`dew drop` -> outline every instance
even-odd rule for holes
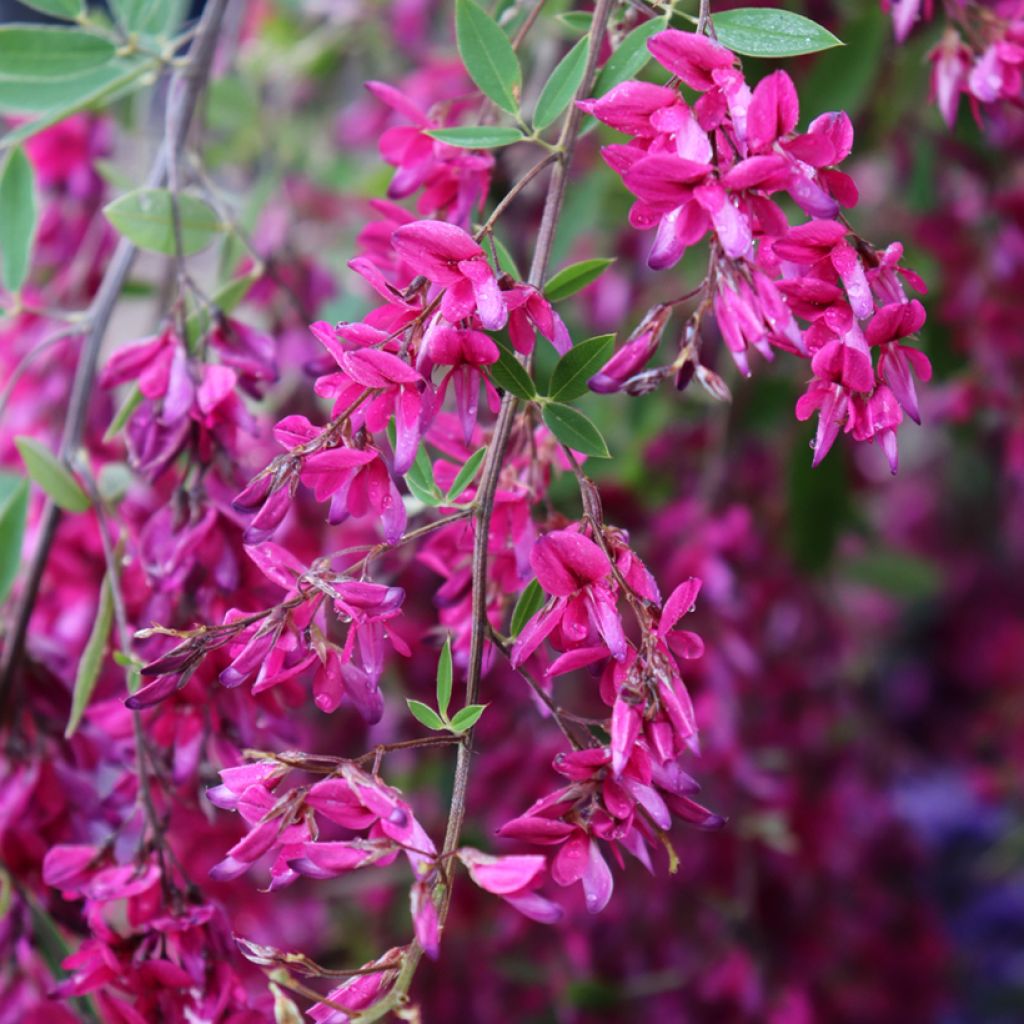
[[[817,445],[816,444],[816,439],[812,438],[808,443],[811,450],[815,450]]]

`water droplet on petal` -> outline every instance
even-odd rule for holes
[[[817,445],[816,444],[816,440],[817,439],[813,438],[809,440],[809,447],[811,450],[815,450]]]

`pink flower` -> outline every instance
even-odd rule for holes
[[[551,531],[537,540],[529,559],[541,587],[553,598],[526,623],[512,647],[511,660],[514,667],[520,664],[559,626],[563,640],[573,646],[584,646],[592,630],[597,634],[613,658],[621,661],[626,655],[626,642],[617,608],[617,586],[611,579],[612,566],[605,552],[593,541],[575,529]]]
[[[500,353],[496,343],[480,331],[441,325],[431,329],[421,352],[418,363],[422,371],[428,375],[434,365],[451,366],[438,388],[437,403],[442,403],[450,383],[454,386],[456,408],[462,427],[464,441],[469,445],[476,424],[481,382],[484,387],[491,407],[495,412],[500,402],[498,394],[482,369],[498,361]]]
[[[467,233],[457,226],[438,221],[417,221],[398,228],[392,235],[392,243],[396,251],[418,272],[444,289],[441,301],[441,314],[452,324],[476,314],[485,329],[498,330],[506,325],[508,314],[495,275],[487,261],[485,252]]]
[[[536,855],[490,856],[470,847],[462,847],[458,852],[459,860],[466,866],[473,881],[481,888],[504,899],[526,916],[541,923],[555,923],[562,918],[562,909],[534,891],[541,883],[546,875],[546,859],[542,856]]]

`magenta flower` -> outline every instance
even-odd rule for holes
[[[926,319],[925,309],[916,299],[909,302],[888,304],[879,309],[866,328],[865,335],[870,345],[879,347],[878,371],[905,412],[917,423],[921,423],[914,376],[923,382],[930,380],[932,372],[931,364],[927,357],[917,349],[901,343],[903,339],[919,331]]]
[[[438,221],[419,221],[399,227],[392,235],[392,244],[401,257],[430,281],[444,289],[441,300],[441,313],[448,322],[454,324],[475,314],[485,329],[498,330],[506,325],[508,314],[494,272],[488,264],[484,250],[461,228]]]
[[[621,660],[626,656],[626,641],[617,608],[617,586],[611,578],[612,567],[607,555],[596,543],[575,529],[551,531],[537,540],[530,557],[530,563],[542,588],[551,596],[551,600],[524,625],[511,650],[511,661],[514,667],[524,662],[557,627],[566,646],[584,646],[592,632],[596,634],[614,659]]]
[[[551,924],[560,920],[563,915],[560,906],[534,892],[546,875],[547,864],[544,856],[534,855],[490,856],[470,847],[462,847],[457,854],[459,859],[468,869],[471,879],[482,889],[499,896],[526,916],[541,923]]]

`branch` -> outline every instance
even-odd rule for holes
[[[137,252],[136,246],[123,237],[119,242],[98,290],[86,314],[88,330],[74,377],[59,453],[60,459],[67,465],[82,441],[90,400],[93,394],[100,349],[114,309]],[[146,187],[159,187],[164,183],[172,160],[178,160],[202,90],[209,76],[218,35],[229,0],[211,0],[202,18],[188,63],[183,71],[185,87],[181,102],[181,114],[172,137],[164,141],[147,178]],[[14,676],[20,662],[31,616],[60,518],[60,510],[48,499],[41,518],[38,541],[6,641],[0,666],[0,725],[10,720],[19,696],[14,689]]]

